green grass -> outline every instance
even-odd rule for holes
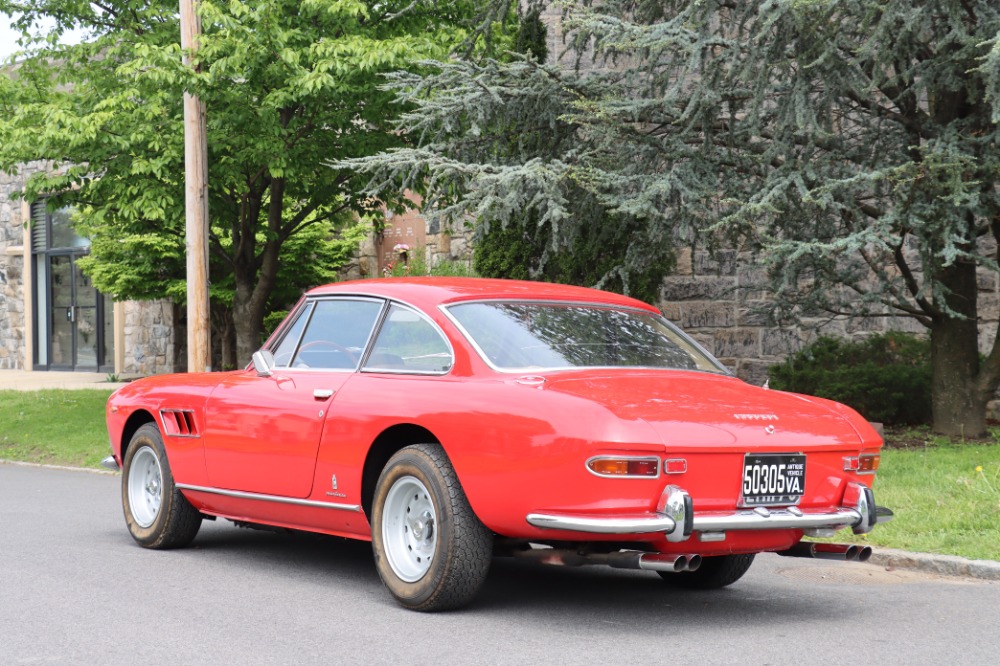
[[[895,520],[876,527],[873,532],[850,540],[874,545],[928,553],[957,555],[974,559],[1000,560],[1000,444],[975,443],[956,445],[933,444],[922,449],[888,449],[883,452],[880,469],[874,487],[877,503],[895,510]]]
[[[60,465],[98,467],[101,460],[111,452],[104,417],[104,408],[112,389],[87,389],[82,390],[0,391],[0,459]]]
[[[892,508],[897,516],[892,522],[878,526],[871,534],[854,537],[847,531],[839,532],[834,541],[851,541],[920,552],[957,555],[975,559],[1000,560],[1000,429],[990,442],[952,444],[923,432],[890,433],[889,439],[896,444],[906,444],[910,447],[884,449],[881,467],[874,488],[878,504]],[[109,451],[103,408],[111,390],[90,389],[84,390],[0,391],[0,459],[96,468]]]

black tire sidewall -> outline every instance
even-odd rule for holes
[[[123,462],[122,485],[122,500],[125,519],[128,529],[134,540],[144,547],[156,547],[165,535],[165,527],[171,508],[175,487],[160,433],[154,424],[148,424],[139,428],[131,440]],[[133,517],[128,489],[128,485],[134,459],[139,451],[145,448],[150,449],[156,457],[161,470],[161,503],[156,517],[150,526],[142,527]]]
[[[395,456],[386,467],[377,484],[373,505],[373,526],[372,533],[374,558],[379,575],[395,597],[407,606],[417,608],[427,603],[440,588],[448,566],[448,552],[452,547],[451,539],[454,533],[453,518],[443,479],[434,462],[417,449],[407,448]],[[381,555],[385,550],[382,533],[382,527],[385,498],[395,482],[406,476],[412,476],[421,482],[428,490],[434,509],[437,526],[437,545],[431,565],[423,577],[413,582],[407,582],[398,577],[387,558]]]

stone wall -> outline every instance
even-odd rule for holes
[[[132,301],[123,303],[124,319],[124,364],[123,373],[127,375],[148,375],[174,372],[178,370],[175,366],[175,349],[174,304],[169,298],[154,301]]]
[[[893,330],[925,334],[926,329],[910,317],[892,316],[866,318],[826,317],[806,318],[796,327],[776,327],[768,324],[761,311],[772,298],[767,290],[767,277],[750,253],[724,250],[713,253],[702,250],[683,249],[679,254],[676,272],[664,280],[659,306],[667,317],[679,325],[744,380],[761,385],[767,378],[769,366],[779,363],[823,335],[858,341],[871,334]],[[979,270],[980,352],[986,354],[996,333],[1000,314],[1000,293],[996,274],[987,270]]]
[[[26,269],[23,253],[23,225],[20,200],[13,198],[14,194],[22,189],[27,176],[45,167],[44,163],[33,163],[23,167],[16,176],[0,172],[0,369],[23,369],[27,361],[24,357],[25,345],[24,273]]]

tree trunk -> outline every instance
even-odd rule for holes
[[[935,318],[931,326],[932,397],[933,429],[938,434],[962,437],[980,437],[986,433],[986,397],[978,387],[980,365],[978,342],[976,266],[970,262],[958,262],[940,271],[938,279],[951,293],[947,296],[950,307],[965,317],[959,318],[942,315]]]
[[[238,274],[232,312],[236,343],[235,356],[235,367],[242,367],[250,361],[252,354],[260,348],[263,329],[264,310],[263,303],[253,298],[254,292],[254,284],[241,284]]]

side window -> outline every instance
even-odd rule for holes
[[[275,364],[276,367],[288,367],[291,361],[305,325],[312,310],[313,304],[308,303],[300,312],[296,319],[289,328],[278,345],[274,350]]]
[[[357,368],[382,307],[382,301],[350,299],[317,300],[290,366],[294,368],[311,368],[352,370]]]
[[[447,372],[454,363],[450,347],[438,329],[423,315],[408,308],[393,304],[379,332],[372,350],[364,369],[369,371],[384,372],[441,373]]]

